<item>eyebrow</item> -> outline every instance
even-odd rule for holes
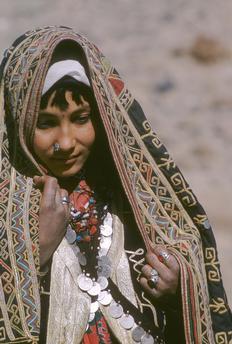
[[[43,115],[46,116],[57,116],[55,114],[47,112],[48,111],[39,111],[39,116]]]
[[[52,113],[45,111],[41,110],[43,111],[39,111],[39,116],[45,116],[56,117],[60,117],[55,114],[56,113]],[[79,114],[82,109],[77,109],[73,111],[70,115],[71,116],[76,115],[74,114]],[[86,109],[86,111],[90,113],[91,111],[90,107],[89,109]]]

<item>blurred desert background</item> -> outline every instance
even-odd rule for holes
[[[216,237],[224,282],[230,305],[232,305],[231,273],[232,269],[232,101],[232,2],[228,0],[197,0],[193,1],[179,0],[67,0],[0,0],[0,51],[4,51],[18,35],[29,29],[43,25],[51,25],[58,24],[70,26],[93,41],[113,63],[134,95],[141,104],[154,129],[164,142],[207,212]]]

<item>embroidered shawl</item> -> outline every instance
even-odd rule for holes
[[[0,72],[1,83],[0,96],[0,218],[0,264],[1,269],[0,290],[0,343],[38,343],[40,303],[37,275],[39,265],[38,220],[40,193],[34,187],[31,176],[42,172],[37,162],[29,149],[37,119],[43,83],[54,51],[59,44],[65,41],[76,42],[90,79],[101,118],[107,135],[110,148],[121,182],[132,209],[138,227],[148,250],[157,244],[165,245],[175,256],[180,264],[181,274],[181,292],[186,343],[230,343],[232,334],[231,316],[222,283],[216,247],[209,220],[183,176],[145,117],[141,108],[128,89],[116,70],[94,44],[68,27],[47,27],[30,31],[17,39],[5,53]]]

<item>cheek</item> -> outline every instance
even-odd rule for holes
[[[85,142],[85,146],[90,149],[91,149],[91,148],[93,145],[95,141],[96,135],[95,136],[95,131],[93,125],[91,124],[86,134]]]
[[[33,143],[33,149],[35,153],[38,157],[41,157],[45,155],[48,150],[48,149],[51,144],[51,135],[50,137],[47,135],[41,134],[40,131],[36,130],[35,129],[35,133]]]

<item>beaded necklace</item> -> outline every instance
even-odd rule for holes
[[[131,334],[134,341],[143,344],[163,343],[162,339],[157,336],[152,336],[149,330],[146,332],[141,326],[140,320],[136,323],[134,318],[129,311],[124,309],[119,300],[123,300],[123,303],[129,310],[132,306],[132,310],[140,319],[140,313],[119,291],[110,278],[112,270],[111,266],[111,262],[107,254],[111,245],[113,232],[112,229],[112,217],[108,210],[108,206],[104,204],[96,198],[95,192],[91,190],[83,178],[70,196],[71,209],[70,211],[71,219],[66,234],[66,238],[73,248],[77,256],[83,272],[78,276],[77,283],[80,289],[88,294],[91,298],[91,303],[87,329],[92,323],[93,325],[99,310],[100,305],[109,307],[109,313],[112,318],[118,319],[119,324],[125,329],[133,331]],[[113,291],[118,302],[111,296]]]
[[[85,180],[81,180],[78,186],[70,196],[70,201],[72,205],[70,213],[71,215],[70,225],[77,235],[75,239],[77,243],[82,242],[90,242],[92,237],[97,233],[97,226],[99,222],[98,213],[96,206],[96,201],[94,197],[94,193],[86,183]]]

